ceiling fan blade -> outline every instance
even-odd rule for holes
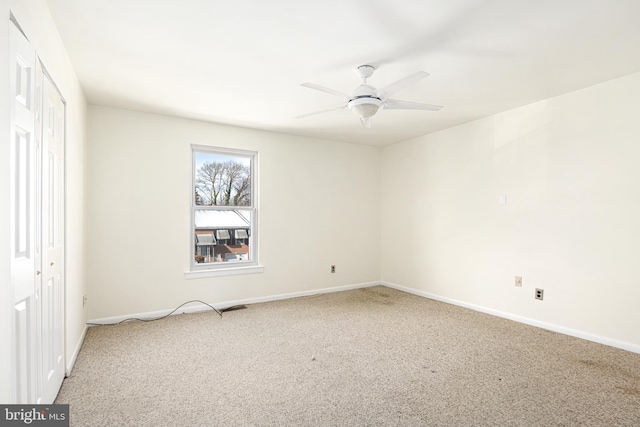
[[[305,118],[311,116],[328,112],[340,109],[342,109],[346,108],[346,105],[341,106],[323,110],[314,112],[294,117],[297,119]]]
[[[385,109],[398,109],[417,110],[421,110],[438,111],[444,107],[441,106],[407,101],[392,99],[388,99],[384,102],[383,107]]]
[[[350,100],[350,97],[348,95],[336,90],[332,89],[312,83],[302,83],[301,86],[302,86],[320,91],[327,93],[345,98],[346,100]]]
[[[399,91],[413,84],[414,84],[430,75],[429,73],[423,71],[419,71],[381,88],[376,91],[377,96],[381,99],[384,100],[388,98]]]

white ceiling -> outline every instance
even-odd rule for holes
[[[342,141],[382,146],[419,136],[519,106],[640,71],[640,0],[224,0],[46,0],[90,103]],[[369,63],[378,68],[368,82],[378,88],[422,69],[432,76],[396,94],[394,98],[445,106],[440,112],[424,111],[383,110],[373,117],[371,130],[362,128],[356,116],[344,109],[299,120],[294,116],[342,105],[342,98],[299,86],[304,82],[311,82],[351,94],[360,83],[354,68]]]

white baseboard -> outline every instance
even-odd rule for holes
[[[326,288],[260,297],[236,300],[209,304],[217,309],[221,309],[238,305],[246,305],[274,301],[302,297],[344,291],[380,285],[380,282],[367,282],[363,283]],[[88,326],[104,325],[117,323],[131,318],[150,319],[166,316],[175,309],[167,309],[158,311],[139,313],[110,317],[94,319],[87,322]],[[211,310],[209,306],[194,301],[193,305],[181,307],[179,310],[175,311],[172,315],[201,312]]]
[[[76,347],[73,353],[71,358],[68,362],[66,369],[65,376],[66,377],[70,376],[72,370],[80,351],[81,347],[83,343],[88,329],[87,325],[86,324],[81,335],[76,345]]]
[[[504,318],[532,326],[575,337],[640,354],[640,345],[613,339],[553,324],[548,323],[525,317],[481,306],[476,305],[453,299],[410,288],[381,280],[380,284],[394,289],[412,294],[434,300],[447,303],[480,312]]]

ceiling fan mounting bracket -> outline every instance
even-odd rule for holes
[[[370,65],[362,65],[356,68],[356,74],[362,79],[364,83],[366,83],[366,79],[372,76],[374,71],[375,71],[375,67],[374,67]]]

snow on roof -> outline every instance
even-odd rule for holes
[[[200,210],[195,210],[195,227],[198,228],[248,228],[250,224],[250,212],[245,210],[239,211],[222,211]]]

